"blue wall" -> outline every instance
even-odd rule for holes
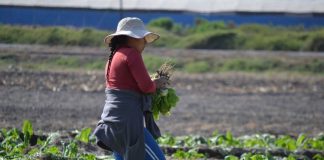
[[[66,26],[83,27],[92,27],[102,29],[114,30],[119,20],[120,16],[119,11],[105,10],[78,9],[56,8],[11,7],[5,6],[0,6],[0,23],[5,24],[39,25],[47,25],[45,26],[54,25]],[[179,23],[186,25],[192,25],[197,17],[215,21],[221,20],[226,22],[230,21],[236,24],[253,23],[280,25],[288,26],[289,25],[304,25],[305,27],[320,26],[324,26],[324,16],[310,16],[294,15],[272,14],[213,14],[209,15],[185,12],[174,12],[152,11],[124,11],[123,16],[135,16],[141,18],[146,23],[153,19],[161,17],[169,17]]]

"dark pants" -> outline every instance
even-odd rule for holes
[[[144,132],[145,150],[145,160],[165,160],[165,159],[164,155],[162,151],[158,145],[155,140],[146,128],[144,128]],[[123,160],[123,158],[119,153],[115,152],[113,152],[113,154],[116,160]]]

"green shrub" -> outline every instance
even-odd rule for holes
[[[171,29],[172,33],[173,33],[177,35],[184,36],[186,35],[188,30],[187,27],[185,27],[179,24],[174,24],[172,30]]]
[[[300,50],[302,46],[302,42],[297,39],[293,37],[285,36],[287,37],[282,36],[278,36],[270,39],[269,40],[267,45],[269,46],[269,50],[287,50],[296,51]]]
[[[198,61],[196,62],[192,62],[184,65],[184,69],[186,72],[193,73],[201,73],[208,72],[210,69],[210,64],[208,62],[204,61]]]
[[[172,19],[168,18],[158,18],[160,19],[153,20],[148,23],[148,26],[153,27],[157,27],[162,28],[169,31],[173,28],[174,22],[173,23]]]
[[[61,27],[57,27],[59,28],[60,35],[63,39],[62,43],[58,44],[61,45],[78,45],[80,40],[81,34],[82,33],[78,30],[66,28]]]
[[[18,41],[15,43],[26,44],[48,44],[49,40],[48,41],[51,31],[52,30],[54,29],[49,27],[45,28],[36,28],[38,27],[33,28],[25,27],[21,27],[21,29],[27,29],[24,32],[23,37]]]
[[[105,35],[106,34],[99,33],[94,30],[95,29],[86,28],[81,31],[81,36],[79,41],[79,45],[82,46],[100,46],[103,42],[103,38]]]
[[[233,60],[229,60],[224,62],[223,66],[221,68],[222,71],[235,71],[246,70],[247,66],[247,61],[240,59],[235,59]]]
[[[320,32],[315,33],[311,36],[310,36],[306,43],[306,50],[315,51],[324,51],[324,31],[322,31]]]
[[[160,36],[160,38],[153,43],[149,45],[151,45],[155,47],[162,47],[175,48],[175,46],[182,38],[178,36],[175,34],[171,33],[171,32],[161,28],[155,27],[149,27],[149,31],[150,29],[151,31],[159,34]]]
[[[304,30],[300,27],[283,27],[267,26],[255,24],[248,25],[243,25],[237,28],[241,35],[237,39],[237,44],[236,49],[263,50],[290,50],[294,51],[303,50],[305,41],[308,39],[309,33]],[[316,31],[311,31],[314,32]]]
[[[247,71],[252,72],[250,71],[257,72],[258,72],[270,70],[276,70],[280,68],[282,64],[282,62],[278,60],[274,59],[270,59],[250,58],[237,58],[235,59],[231,59],[225,60],[221,66],[217,69],[215,70],[220,71]]]
[[[57,58],[53,60],[52,60],[51,64],[52,63],[59,66],[70,67],[75,68],[80,66],[81,62],[79,58],[69,57],[59,57],[61,58]]]
[[[147,55],[147,54],[143,56],[143,58],[145,65],[146,66],[148,71],[152,73],[153,72],[157,71],[159,68],[165,61],[164,59],[158,56],[151,55]]]
[[[64,40],[62,35],[60,34],[63,33],[59,31],[61,30],[57,28],[55,28],[51,30],[49,36],[47,40],[47,44],[53,45],[64,44]]]
[[[289,27],[253,24],[243,25],[236,27],[227,26],[224,22],[211,21],[211,22],[204,19],[197,19],[194,26],[190,27],[173,22],[171,18],[160,18],[149,22],[148,26],[149,30],[157,33],[161,36],[159,40],[152,44],[155,47],[178,48],[216,49],[237,49],[260,50],[284,50],[297,51],[301,50],[312,51],[324,51],[324,28],[316,28],[306,29],[302,26],[297,26]],[[58,27],[17,26],[5,25],[0,25],[0,43],[38,44],[55,45],[68,45],[91,46],[104,46],[103,39],[107,34],[106,32],[89,28],[81,29]]]
[[[211,32],[194,34],[184,38],[176,45],[180,47],[180,48],[203,49],[229,49],[234,48],[235,44],[236,33],[232,31],[213,31]]]
[[[237,48],[241,49],[254,50],[270,50],[270,46],[268,45],[269,41],[268,43],[269,40],[263,37],[265,36],[261,35],[257,35],[249,36],[243,34],[243,35],[238,38],[237,43]]]
[[[293,65],[287,65],[286,68],[288,70],[300,72],[318,73],[324,73],[324,60],[322,59],[312,59],[307,61],[296,63]]]
[[[103,39],[107,33],[105,32],[92,29],[75,29],[60,27],[38,27],[24,26],[20,26],[0,25],[0,43],[9,43],[32,44],[36,44],[59,45],[69,45],[92,46],[99,46],[103,45]]]
[[[101,70],[105,68],[106,62],[107,61],[101,60],[91,60],[93,61],[89,61],[85,64],[85,68],[92,70]]]
[[[240,26],[236,29],[246,34],[247,35],[273,35],[274,33],[274,29],[269,26],[257,24],[245,24]]]
[[[14,63],[18,61],[18,56],[16,55],[0,55],[0,60],[9,62]]]
[[[1,25],[0,32],[0,42],[3,43],[14,43],[18,41],[22,38],[24,34],[27,30],[23,29],[22,28],[13,26],[13,27],[5,25],[3,25],[2,27]]]
[[[321,61],[317,59],[314,59],[312,62],[305,66],[305,71],[308,71],[314,73],[324,73],[324,62],[323,60]]]
[[[224,22],[222,21],[210,22],[206,20],[202,19],[197,19],[195,23],[195,26],[190,29],[190,32],[193,33],[203,33],[212,31],[220,29],[226,29],[226,26]]]

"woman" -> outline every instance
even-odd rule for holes
[[[165,158],[155,139],[161,136],[159,129],[155,123],[150,109],[151,105],[151,97],[148,95],[155,92],[157,88],[163,88],[169,81],[165,78],[151,80],[144,64],[141,54],[145,47],[146,43],[150,43],[160,38],[157,34],[147,31],[142,21],[138,18],[127,17],[121,20],[118,24],[116,33],[109,35],[105,38],[105,43],[109,45],[111,52],[105,69],[106,79],[106,101],[104,109],[97,127],[94,132],[97,139],[97,144],[104,149],[111,150],[116,160],[151,160],[164,160]],[[145,129],[144,124],[143,117],[145,117]]]

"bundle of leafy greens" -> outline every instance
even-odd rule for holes
[[[170,112],[172,108],[176,106],[177,102],[179,101],[179,97],[176,94],[176,90],[170,87],[165,87],[167,88],[160,88],[153,94],[152,103],[152,110],[154,118],[154,119],[158,120],[160,114],[165,115],[170,115]],[[151,75],[152,80],[153,79],[156,79],[162,77],[164,77],[170,80],[171,76],[172,76],[173,70],[174,65],[173,65],[169,62],[165,62],[165,63],[161,65],[161,66],[155,74]]]

